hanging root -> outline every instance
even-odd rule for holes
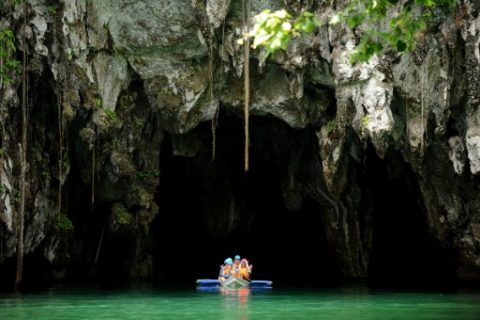
[[[213,36],[214,32],[213,27],[210,27],[209,46],[209,57],[208,66],[209,88],[209,94],[210,104],[213,104]],[[217,118],[218,108],[217,108],[211,122],[212,140],[212,161],[216,160],[215,159],[216,153],[216,136]]]
[[[106,216],[105,219],[101,234],[97,248],[96,254],[94,262],[95,266],[96,265],[98,261],[101,249],[103,242],[104,235],[107,222],[108,218]]]
[[[61,215],[62,201],[62,181],[63,167],[62,169],[63,163],[63,125],[62,104],[62,100],[61,93],[59,93],[59,96],[57,101],[58,105],[58,118],[59,140],[59,155],[58,166],[59,176],[58,199],[58,213],[59,217]]]
[[[219,109],[220,109],[219,105],[216,109],[215,114],[213,118],[211,123],[212,137],[212,162],[215,160],[216,156],[216,129],[218,125]]]
[[[424,154],[425,134],[425,125],[426,127],[424,116],[424,89],[425,75],[425,71],[422,71],[421,74],[421,115],[422,131],[422,135],[420,145],[420,151],[422,158]]]
[[[95,199],[95,142],[93,142],[92,153],[92,164],[91,183],[91,212],[93,212],[94,205]]]
[[[250,52],[250,41],[248,37],[246,37],[244,45],[244,122],[244,133],[245,137],[244,152],[244,171],[247,172],[249,171],[249,146],[250,142],[249,131],[249,120],[250,86],[249,62]],[[245,31],[249,30],[250,12],[250,4],[249,0],[242,0],[243,14],[243,25]]]

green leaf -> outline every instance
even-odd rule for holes
[[[344,23],[353,30],[361,25],[363,27],[359,31],[363,33],[358,46],[352,56],[352,60],[359,61],[366,61],[374,54],[382,51],[387,47],[403,54],[415,48],[415,35],[425,30],[428,24],[439,11],[434,9],[441,9],[444,13],[458,5],[459,0],[412,0],[408,1],[388,0],[348,0],[345,8],[334,13],[329,22],[332,25],[339,23]],[[254,18],[255,25],[244,37],[254,37],[253,47],[263,46],[269,55],[279,49],[285,49],[291,39],[301,33],[306,32],[311,32],[321,24],[316,18],[314,13],[307,11],[302,12],[294,21],[290,14],[284,10],[272,12],[265,10]],[[393,12],[390,21],[386,21],[386,12]],[[382,31],[378,30],[379,26],[384,26],[388,26]]]
[[[365,18],[365,15],[361,14],[358,14],[351,16],[347,19],[347,23],[348,27],[352,29],[355,28],[361,24],[362,24]]]
[[[406,43],[404,41],[400,40],[398,40],[396,44],[396,47],[397,51],[402,52],[406,51],[407,47],[408,47]]]

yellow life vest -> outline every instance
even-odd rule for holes
[[[240,267],[239,270],[239,277],[247,280],[250,278],[250,275],[248,267]]]

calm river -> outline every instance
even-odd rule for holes
[[[285,290],[275,289],[268,291],[222,291],[218,290],[203,292],[193,290],[93,290],[89,289],[75,290],[52,290],[41,293],[18,295],[0,295],[0,320],[33,320],[120,319],[162,320],[175,319],[187,320],[192,319],[237,319],[241,320],[268,319],[340,319],[351,320],[382,319],[406,319],[410,320],[421,319],[443,319],[480,320],[480,293],[428,293],[384,292],[349,288],[351,289],[312,290]]]

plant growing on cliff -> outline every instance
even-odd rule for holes
[[[373,54],[379,53],[387,49],[401,53],[410,52],[415,48],[416,41],[427,28],[428,23],[432,21],[435,16],[441,13],[452,9],[458,4],[458,0],[417,0],[409,2],[404,5],[400,4],[398,0],[351,0],[344,10],[341,11],[332,17],[331,24],[340,22],[344,22],[350,29],[354,30],[359,27],[363,26],[361,38],[359,43],[352,54],[352,62],[367,62]],[[390,21],[386,20],[391,16]]]
[[[245,39],[251,38],[253,39],[252,48],[255,49],[261,45],[265,48],[267,55],[272,54],[281,49],[285,50],[291,39],[301,34],[301,32],[311,32],[321,23],[315,17],[313,13],[306,11],[303,12],[295,19],[284,9],[273,12],[267,9],[262,12],[253,18],[254,24],[251,30],[247,32],[243,38],[239,40],[239,44],[244,44]]]
[[[326,125],[326,132],[328,135],[333,132],[333,131],[337,129],[337,123],[335,119],[334,120],[330,120]]]
[[[368,116],[363,116],[365,117],[362,117],[361,121],[363,128],[367,128],[369,124],[369,120],[370,121]]]
[[[5,84],[11,83],[14,74],[18,72],[20,68],[20,62],[13,58],[16,51],[14,32],[9,28],[0,28],[0,89]]]
[[[123,225],[127,225],[131,223],[133,219],[132,218],[132,217],[124,207],[123,206],[119,208],[118,209],[115,213],[115,220],[118,224]]]
[[[109,109],[105,108],[104,110],[107,118],[109,122],[112,122],[116,120],[117,119],[117,115],[116,115],[115,111],[113,111]]]
[[[329,22],[332,25],[343,23],[352,30],[361,29],[360,41],[351,56],[352,62],[363,62],[368,61],[370,57],[387,49],[402,53],[409,52],[415,48],[415,43],[421,33],[425,31],[429,22],[437,15],[452,9],[458,4],[458,0],[414,0],[403,5],[397,0],[350,0],[344,9],[336,13]],[[325,22],[318,21],[312,12],[304,11],[295,20],[286,10],[280,10],[273,13],[269,10],[266,10],[254,17],[254,25],[243,37],[239,42],[244,43],[246,39],[253,39],[252,47],[264,47],[268,56],[281,49],[285,49],[291,39],[305,32],[312,32],[318,26]]]
[[[13,6],[17,5],[22,4],[24,0],[1,0],[0,3],[0,10],[7,6],[8,5],[13,5]]]
[[[72,222],[69,218],[69,217],[63,214],[58,214],[60,215],[56,215],[56,225],[58,229],[65,231],[72,230],[74,227]]]
[[[159,178],[160,176],[160,171],[158,170],[142,170],[144,171],[140,171],[136,172],[136,178],[143,180],[153,178]]]

